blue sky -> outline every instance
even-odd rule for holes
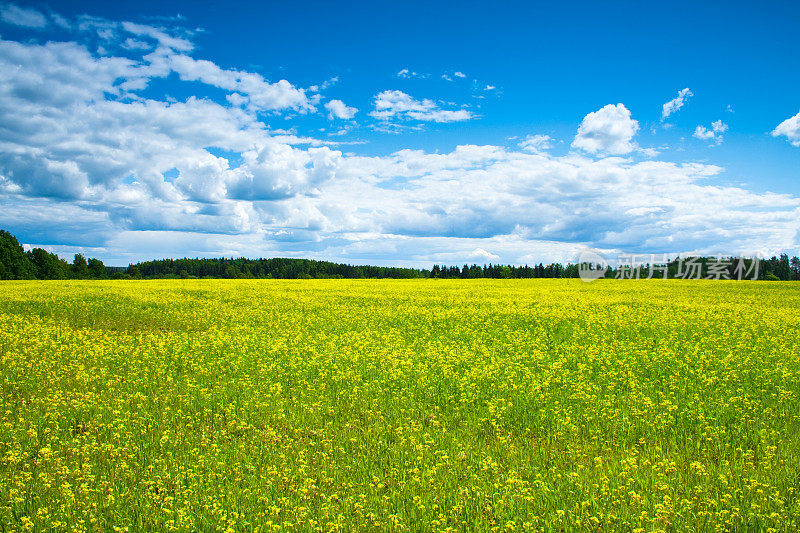
[[[329,2],[251,4],[227,1],[223,10],[211,3],[19,2],[0,6],[0,224],[26,243],[67,255],[80,251],[116,265],[151,257],[238,255],[311,257],[358,263],[428,265],[432,263],[568,261],[587,247],[613,252],[798,253],[800,225],[800,44],[798,3],[511,3],[495,6],[474,2],[341,5]]]

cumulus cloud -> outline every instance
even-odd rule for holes
[[[80,33],[94,32],[102,39],[106,47],[118,46],[134,54],[151,52],[137,60],[125,60],[134,67],[137,75],[131,74],[119,78],[127,78],[119,87],[126,90],[140,90],[145,88],[151,79],[168,76],[175,72],[183,81],[197,81],[226,91],[228,101],[239,106],[244,106],[253,111],[268,112],[283,110],[293,110],[305,113],[316,111],[313,102],[307,96],[305,90],[297,87],[286,80],[270,82],[257,73],[233,69],[225,69],[208,60],[196,59],[188,55],[194,48],[194,44],[185,36],[192,33],[179,28],[169,31],[164,28],[129,22],[115,22],[100,18],[82,15],[72,29]],[[58,46],[78,46],[76,42],[54,43]],[[119,62],[124,58],[112,57],[108,61]],[[335,82],[334,78],[322,84],[326,87]],[[71,28],[66,21],[61,25]],[[53,14],[54,19],[64,20]]]
[[[719,120],[717,120],[711,124],[711,128],[707,128],[701,125],[697,126],[693,135],[694,137],[702,140],[711,141],[715,144],[721,144],[723,141],[723,134],[729,129],[728,125]]]
[[[159,227],[155,213],[167,213],[171,222],[164,227],[172,230],[202,227],[210,231],[217,219],[220,228],[250,228],[243,221],[249,211],[241,206],[241,199],[283,198],[308,192],[333,174],[328,170],[339,152],[318,148],[302,150],[290,145],[310,141],[290,135],[271,135],[265,125],[243,110],[210,100],[191,97],[182,102],[141,98],[135,93],[154,77],[177,71],[182,79],[200,80],[216,86],[239,88],[263,109],[290,106],[303,100],[281,99],[280,90],[270,99],[265,94],[268,84],[259,77],[249,78],[244,72],[223,70],[212,64],[159,50],[159,60],[168,61],[166,70],[156,59],[138,61],[121,57],[97,57],[77,43],[25,44],[0,40],[0,70],[7,74],[0,83],[0,123],[0,190],[19,195],[89,202],[104,210],[121,227],[143,230]],[[220,204],[213,210],[191,207],[191,202]],[[215,154],[218,150],[235,154],[236,164]],[[239,222],[229,225],[226,213],[237,213]],[[177,172],[175,180],[166,177]]]
[[[495,261],[501,258],[499,256],[487,251],[481,248],[477,248],[470,253],[466,256],[470,259],[478,262],[485,261]]]
[[[230,92],[228,100],[235,105],[244,105],[258,111],[272,111],[284,109],[294,109],[305,112],[314,110],[303,89],[299,89],[286,80],[270,83],[259,74],[230,69],[223,69],[211,61],[193,58],[184,54],[172,53],[170,48],[161,48],[145,57],[156,72],[175,72],[184,81],[198,81]]]
[[[780,123],[770,134],[775,137],[783,136],[794,146],[800,147],[800,112],[792,117],[789,118]]]
[[[694,95],[689,88],[684,88],[678,92],[677,97],[663,104],[662,111],[662,121],[667,119],[671,115],[683,107],[687,99]]]
[[[334,176],[341,152],[332,150],[327,147],[311,148],[304,150],[281,144],[266,144],[258,150],[251,150],[241,153],[244,163],[230,174],[229,197],[240,200],[271,200],[288,198],[300,194],[310,192],[320,184]]]
[[[674,163],[659,161],[634,162],[619,158],[590,159],[571,155],[556,157],[541,153],[514,152],[500,147],[466,145],[444,155],[406,149],[385,157],[343,157],[335,179],[322,188],[321,204],[349,205],[348,213],[360,213],[359,217],[320,209],[334,226],[343,223],[342,232],[361,232],[414,240],[420,247],[449,238],[449,251],[431,249],[428,256],[441,258],[454,247],[464,249],[459,258],[478,247],[491,251],[505,260],[523,261],[519,251],[551,247],[562,251],[575,243],[589,243],[593,247],[647,251],[718,250],[720,246],[737,251],[765,250],[793,243],[800,200],[788,195],[756,194],[740,188],[722,187],[707,183],[723,170],[712,165]],[[710,201],[717,207],[711,212],[707,208]]]
[[[11,3],[0,7],[0,19],[9,24],[25,27],[34,28],[43,28],[48,25],[48,20],[42,13],[35,9],[31,8],[24,8]]]
[[[435,102],[428,99],[418,100],[399,90],[387,90],[376,95],[374,101],[374,109],[369,115],[385,122],[393,119],[443,123],[469,120],[474,118],[474,114],[466,109],[452,110],[443,109]]]
[[[350,107],[346,105],[340,100],[332,100],[328,102],[324,106],[329,112],[329,119],[337,118],[347,120],[352,119],[358,111],[358,109],[354,107]]]
[[[523,150],[531,152],[537,152],[549,150],[552,146],[553,139],[548,135],[536,134],[538,135],[528,135],[524,140],[519,143],[519,145]]]
[[[637,121],[631,118],[631,112],[621,103],[607,105],[597,111],[587,114],[580,125],[572,146],[591,154],[602,153],[612,155],[628,154],[637,148],[636,144],[632,140],[640,128]]]

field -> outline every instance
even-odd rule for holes
[[[268,280],[170,280],[106,282],[7,282],[0,284],[0,417],[0,525],[3,531],[518,531],[800,530],[800,284],[760,282],[513,280]]]

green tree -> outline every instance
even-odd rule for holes
[[[782,280],[786,281],[792,279],[792,274],[791,269],[789,255],[784,253],[780,254],[778,262],[776,275]]]
[[[59,258],[56,254],[52,254],[41,248],[35,248],[27,253],[28,257],[34,268],[35,274],[38,279],[64,279],[69,277],[69,264],[65,261]]]
[[[89,273],[87,261],[83,255],[78,253],[74,255],[74,259],[71,267],[73,277],[77,279],[86,279],[89,277]]]
[[[25,252],[22,246],[15,237],[5,230],[0,230],[0,279],[31,279],[35,278],[35,270],[28,256]]]
[[[228,265],[225,269],[223,277],[229,279],[233,279],[237,277],[238,273],[236,269],[233,265]]]
[[[87,266],[87,269],[91,278],[98,279],[103,279],[107,278],[107,272],[106,268],[101,260],[93,258],[89,258]]]

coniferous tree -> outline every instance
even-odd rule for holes
[[[800,280],[800,258],[793,256],[790,262],[790,266],[792,274],[792,280]]]

